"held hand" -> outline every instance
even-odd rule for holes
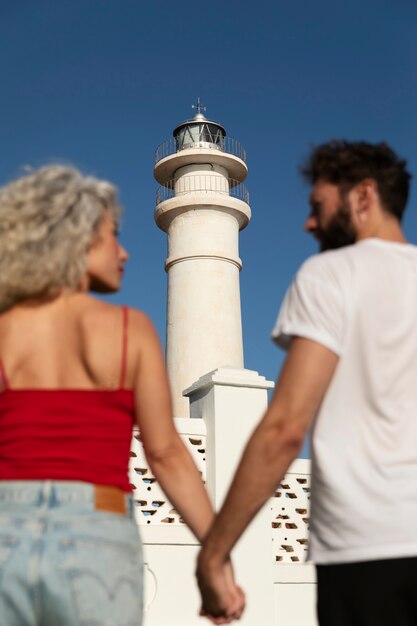
[[[200,614],[206,617],[216,624],[225,624],[241,617],[245,606],[245,597],[241,588],[237,586],[234,580],[232,565],[229,558],[224,564],[217,564],[211,563],[205,558],[204,550],[200,553],[196,575],[202,598],[202,606]]]

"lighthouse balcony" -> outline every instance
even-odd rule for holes
[[[169,138],[158,146],[155,152],[155,164],[167,157],[182,151],[182,150],[195,149],[206,149],[220,151],[234,156],[246,163],[246,150],[240,142],[227,136],[228,137],[216,137],[216,141],[189,141],[180,143],[177,138]]]
[[[167,200],[189,194],[205,195],[206,194],[223,194],[238,199],[249,205],[249,193],[245,185],[236,179],[226,178],[222,176],[204,175],[189,175],[176,179],[170,179],[163,185],[159,186],[156,192],[156,206]]]
[[[206,141],[197,141],[180,143],[175,139],[168,140],[158,147],[155,158],[154,175],[159,184],[164,185],[174,177],[179,168],[190,165],[209,164],[216,166],[223,167],[230,177],[241,182],[247,177],[246,152],[239,142],[228,137],[223,137],[216,142]]]

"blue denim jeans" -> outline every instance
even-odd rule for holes
[[[142,622],[143,595],[142,586],[142,556],[137,527],[134,518],[132,498],[128,496],[128,515],[96,510],[94,506],[94,486],[87,483],[68,481],[0,481],[0,626],[139,626]]]

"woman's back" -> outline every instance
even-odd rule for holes
[[[9,480],[46,479],[83,481],[116,486],[125,491],[130,490],[127,473],[132,427],[135,415],[133,390],[125,388],[126,361],[128,344],[127,309],[102,303],[84,294],[63,295],[48,304],[16,307],[0,316],[0,352],[3,362],[3,392],[0,396],[0,478]]]
[[[129,367],[124,373],[127,356],[127,343],[128,320],[123,321],[123,309],[117,306],[102,302],[83,293],[71,293],[42,304],[33,304],[27,303],[14,307],[0,316],[0,356],[10,389],[82,389],[113,390],[123,387],[131,387],[132,382]]]

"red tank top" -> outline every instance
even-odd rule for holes
[[[0,395],[0,480],[72,480],[115,486],[125,491],[132,490],[128,478],[128,469],[134,412],[134,391],[123,388],[125,376],[127,348],[127,308],[123,306],[123,346],[119,388],[115,390],[35,389],[10,389],[3,367],[0,361],[0,376],[4,390]]]

